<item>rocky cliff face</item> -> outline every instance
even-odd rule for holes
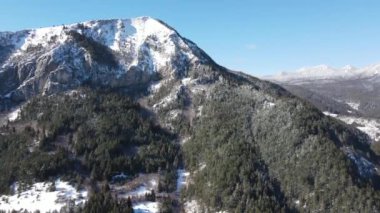
[[[182,77],[193,67],[212,63],[211,59],[193,43],[181,37],[176,31],[160,21],[146,17],[134,18],[136,19],[117,20],[91,21],[77,24],[60,26],[15,32],[0,33],[0,82],[0,97],[14,101],[23,101],[37,94],[50,94],[75,88],[86,83],[114,87],[123,87],[143,84],[158,76],[171,77]]]

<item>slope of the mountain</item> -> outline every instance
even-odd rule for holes
[[[332,98],[325,96],[322,95],[316,92],[314,92],[302,86],[296,85],[286,84],[282,84],[282,86],[293,94],[302,98],[309,101],[320,110],[324,112],[325,111],[326,111],[343,115],[360,116],[360,114],[357,110],[357,109],[352,108],[349,104],[335,100]]]
[[[160,21],[145,17],[127,20],[90,21],[79,24],[1,34],[1,58],[2,66],[0,76],[3,114],[9,119],[0,130],[0,174],[1,196],[0,207],[6,206],[8,211],[28,199],[30,206],[40,201],[33,195],[42,183],[59,192],[51,195],[61,195],[63,191],[52,186],[61,179],[76,187],[78,195],[85,189],[89,197],[65,198],[68,203],[65,208],[78,212],[108,211],[118,212],[133,208],[143,210],[185,212],[310,212],[314,211],[349,212],[378,212],[380,208],[379,156],[371,150],[368,137],[358,130],[325,115],[308,103],[294,96],[278,85],[227,69],[218,65],[197,46]],[[64,206],[62,197],[57,197],[58,207]],[[88,200],[86,204],[79,204],[79,200]],[[8,107],[21,107],[12,109],[9,116]]]
[[[346,66],[340,69],[333,68],[326,66],[320,66],[308,68],[304,68],[292,73],[281,74],[272,76],[265,77],[272,81],[280,84],[293,93],[300,97],[309,101],[327,114],[330,115],[358,128],[368,134],[374,142],[378,142],[380,135],[380,122],[379,118],[380,106],[380,96],[378,95],[380,91],[380,65],[376,64],[360,68],[355,68],[351,66]]]
[[[292,92],[299,89],[290,87],[296,86],[301,87],[330,99],[334,99],[335,101],[350,105],[352,109],[350,111],[356,110],[364,116],[371,118],[380,118],[380,96],[378,95],[380,91],[380,64],[376,64],[360,68],[355,68],[351,66],[346,66],[340,69],[322,65],[314,67],[304,68],[294,72],[283,73],[271,76],[265,76],[264,78],[283,85]],[[300,96],[305,98],[306,94],[302,94],[298,93]]]

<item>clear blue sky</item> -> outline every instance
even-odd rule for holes
[[[380,0],[374,0],[204,0],[94,0],[0,0],[0,31],[13,31],[22,29],[64,24],[94,19],[115,18],[126,18],[140,16],[149,16],[163,20],[175,28],[184,36],[195,42],[220,64],[232,69],[239,70],[258,76],[269,74],[285,70],[293,70],[299,67],[326,64],[339,67],[349,63],[357,67],[380,62]]]

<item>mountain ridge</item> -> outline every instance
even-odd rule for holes
[[[379,63],[357,68],[351,65],[346,65],[340,68],[337,68],[322,64],[322,65],[313,66],[309,67],[303,67],[295,71],[287,72],[281,72],[278,74],[263,76],[264,79],[281,82],[292,82],[297,83],[297,81],[306,80],[347,80],[351,79],[374,78],[378,78],[380,71],[380,65]]]
[[[199,49],[194,43],[182,38],[175,30],[162,22],[148,17],[140,17],[133,19],[116,19],[84,22],[76,24],[36,29],[28,31],[20,31],[13,34],[8,34],[0,39],[0,46],[13,46],[10,53],[4,51],[5,60],[0,69],[0,77],[6,77],[11,84],[0,87],[0,93],[3,97],[16,96],[12,99],[24,99],[31,95],[27,90],[35,90],[35,92],[49,93],[50,90],[71,88],[81,84],[85,81],[96,81],[117,86],[121,86],[131,78],[135,78],[136,82],[128,82],[138,84],[147,82],[155,72],[161,75],[183,75],[192,66],[196,66],[200,64],[216,64],[204,51]],[[107,82],[104,73],[108,71],[107,75],[116,75],[112,82]],[[67,58],[67,54],[72,55],[73,59]],[[96,56],[103,61],[92,59]],[[132,76],[127,78],[127,70]],[[94,51],[98,48],[104,48],[100,51]],[[15,68],[17,75],[12,74]],[[100,80],[96,75],[105,79]],[[78,72],[74,70],[79,67]],[[117,82],[118,78],[123,79]],[[97,64],[99,61],[104,63]]]

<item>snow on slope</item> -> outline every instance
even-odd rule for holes
[[[15,109],[8,114],[8,116],[7,116],[9,121],[14,121],[18,118],[21,111],[21,109],[19,108],[17,108]]]
[[[148,17],[139,17],[130,19],[97,20],[75,24],[35,29],[10,33],[0,33],[0,45],[8,48],[0,48],[0,73],[6,73],[0,76],[6,82],[0,91],[2,97],[18,100],[28,99],[37,94],[47,94],[76,88],[85,82],[100,82],[113,87],[122,87],[131,85],[135,83],[147,83],[153,73],[157,72],[163,77],[170,77],[185,76],[188,70],[194,66],[198,66],[209,63],[213,63],[207,55],[192,42],[182,37],[173,29],[161,21]],[[103,61],[99,59],[97,50],[110,52],[110,61]],[[15,77],[11,74],[16,69],[20,76]],[[97,46],[92,40],[102,45]]]
[[[160,206],[159,202],[140,202],[133,206],[134,212],[137,213],[158,213],[159,211],[159,206]]]
[[[338,118],[348,124],[354,124],[359,129],[369,135],[372,140],[376,141],[380,141],[380,123],[378,120],[374,119],[359,118],[355,117],[347,116],[339,116]]]
[[[356,128],[362,131],[368,135],[374,142],[380,142],[380,121],[375,119],[371,119],[358,117],[348,116],[344,116],[328,112],[323,112],[324,114],[338,119],[350,125],[354,125]]]
[[[15,184],[15,194],[11,196],[4,195],[0,196],[0,210],[9,211],[15,210],[18,211],[22,211],[26,210],[34,212],[34,211],[39,210],[42,212],[45,212],[57,210],[58,211],[72,200],[78,205],[84,204],[87,199],[87,191],[83,190],[82,191],[78,191],[72,186],[67,182],[57,180],[55,183],[56,191],[50,191],[51,183],[39,182],[32,185],[30,189],[18,193],[18,186],[19,185]]]
[[[350,107],[356,110],[359,110],[360,103],[352,101],[348,101],[350,102],[346,102]]]
[[[380,123],[378,120],[349,116],[344,116],[333,113],[327,112],[322,112],[326,115],[340,120],[350,125],[354,126],[358,129],[365,133],[371,138],[372,142],[380,142]],[[346,154],[356,165],[359,170],[359,174],[364,177],[370,177],[377,172],[377,169],[373,163],[372,163],[363,156],[359,154],[354,152],[351,147],[343,147],[342,149]]]
[[[133,66],[138,66],[142,59],[141,54],[147,54],[145,63],[150,67],[149,71],[157,71],[170,64],[178,52],[185,54],[177,58],[182,58],[190,61],[196,58],[193,52],[193,45],[184,41],[177,32],[159,21],[149,17],[137,17],[139,18],[126,19],[91,21],[75,24],[29,30],[27,34],[15,38],[10,42],[15,46],[16,50],[12,58],[22,55],[30,48],[35,47],[39,47],[53,50],[60,45],[67,43],[70,37],[67,33],[72,30],[91,38],[107,46],[113,50],[125,54],[126,65],[128,69]]]

